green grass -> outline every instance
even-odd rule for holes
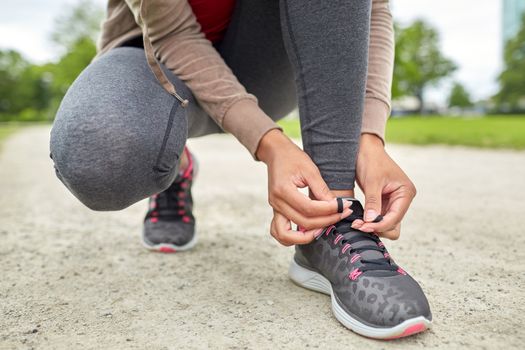
[[[388,121],[386,135],[387,142],[394,143],[424,145],[437,144],[473,146],[471,147],[525,149],[525,116],[495,116],[464,118],[437,116],[392,118]],[[298,119],[287,119],[279,122],[288,136],[295,138],[300,138],[300,128]]]

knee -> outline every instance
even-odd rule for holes
[[[59,107],[51,133],[50,148],[57,175],[66,186],[82,203],[94,210],[119,210],[166,188],[176,175],[178,161],[185,143],[187,132],[186,110],[178,107],[178,102],[160,86],[149,69],[142,50],[123,48],[109,53],[94,61],[75,81],[67,92]]]
[[[56,136],[51,138],[51,158],[53,159],[55,172],[57,176],[70,192],[82,203],[89,208],[96,211],[110,211],[121,210],[133,204],[136,200],[131,191],[127,191],[125,187],[126,179],[122,178],[123,174],[118,172],[118,167],[112,169],[111,164],[116,164],[117,159],[108,159],[108,164],[101,164],[100,160],[95,160],[87,149],[76,149],[72,147],[67,147],[67,136]]]
[[[135,134],[124,135],[118,134],[108,134],[107,128],[95,124],[77,124],[74,129],[64,125],[63,119],[58,115],[51,133],[50,148],[56,175],[70,191],[76,197],[88,208],[98,211],[112,211],[121,210],[153,194],[161,191],[168,187],[176,175],[176,165],[171,169],[161,169],[155,167],[156,149],[144,145],[144,139]]]

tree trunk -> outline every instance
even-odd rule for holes
[[[416,92],[415,96],[418,101],[419,105],[417,111],[417,112],[419,115],[423,114],[424,108],[423,92],[423,88],[419,88]]]

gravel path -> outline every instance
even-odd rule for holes
[[[420,281],[429,298],[435,319],[433,328],[424,334],[393,342],[374,341],[356,335],[340,326],[329,311],[329,297],[299,288],[288,280],[286,273],[293,249],[280,247],[267,233],[271,212],[266,202],[265,166],[253,162],[248,154],[230,137],[224,135],[192,140],[191,144],[200,161],[201,169],[195,188],[196,212],[200,242],[193,252],[170,255],[148,253],[138,242],[145,202],[141,202],[121,212],[105,213],[92,212],[77,202],[55,178],[48,154],[48,127],[30,127],[14,135],[4,143],[0,157],[0,349],[49,348],[143,348],[159,349],[198,348],[245,348],[396,349],[427,348],[524,349],[525,255],[524,217],[525,213],[525,152],[475,150],[463,148],[390,146],[389,150],[416,183],[419,194],[403,225],[402,239],[387,244],[394,258]]]

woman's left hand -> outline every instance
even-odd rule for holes
[[[390,157],[386,152],[380,138],[372,134],[362,134],[357,162],[356,180],[365,195],[365,203],[364,220],[354,220],[352,227],[368,233],[376,232],[379,236],[391,239],[399,239],[401,222],[411,203],[416,194],[415,186],[404,172]],[[379,223],[372,222],[381,214],[383,218]]]

